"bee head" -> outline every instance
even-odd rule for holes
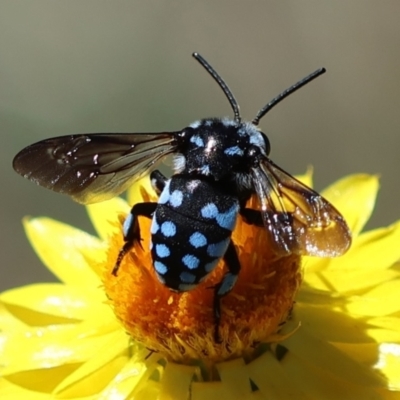
[[[199,175],[208,176],[217,181],[225,178],[229,175],[237,172],[244,173],[248,172],[254,163],[254,158],[260,156],[268,156],[270,149],[269,142],[266,136],[258,130],[256,126],[250,123],[238,123],[230,119],[206,119],[195,122],[182,131],[182,144],[180,147],[180,154],[175,157],[175,172],[179,172],[192,175]]]

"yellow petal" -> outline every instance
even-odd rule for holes
[[[245,400],[250,398],[246,396],[245,397],[236,395],[231,393],[228,386],[220,382],[215,381],[213,382],[193,382],[192,385],[191,396],[191,400],[205,400],[203,399],[212,400],[228,399],[231,400]],[[181,398],[178,399],[181,400]]]
[[[25,323],[22,322],[11,313],[4,304],[3,305],[0,300],[0,332],[2,331],[6,332],[7,331],[12,331],[20,329],[24,329],[26,327]]]
[[[373,329],[368,329],[366,332],[371,339],[378,343],[394,343],[399,342],[399,331],[396,331],[384,329],[379,329],[371,328]]]
[[[40,392],[51,393],[57,385],[61,382],[77,368],[80,364],[64,364],[62,366],[29,370],[25,370],[6,375],[7,380],[27,390]]]
[[[117,225],[115,223],[118,219],[118,214],[125,214],[129,213],[130,209],[126,201],[119,197],[116,197],[110,200],[98,203],[86,205],[86,209],[93,225],[96,231],[101,238],[105,239],[118,229]]]
[[[55,390],[56,398],[68,398],[76,396],[86,396],[93,395],[103,390],[107,385],[116,375],[126,363],[129,358],[128,349],[129,343],[129,339],[123,330],[119,330],[107,337],[107,342],[101,346],[91,346],[98,351],[90,359],[71,374],[64,380],[60,384]]]
[[[72,355],[73,351],[69,345],[68,341],[61,340],[67,338],[71,339],[77,335],[75,328],[72,324],[70,325],[54,325],[50,327],[29,328],[19,331],[4,332],[0,333],[0,356],[1,374],[18,383],[20,378],[23,384],[28,376],[44,368],[45,370],[65,364],[69,364],[78,362],[83,353],[81,352],[74,356]],[[49,374],[55,373],[62,374],[61,370],[56,371],[52,370]],[[70,367],[68,367],[68,373],[70,373]],[[33,387],[29,388],[33,390],[37,390]],[[22,385],[27,388],[26,384]]]
[[[400,291],[400,279],[396,279],[382,284],[377,287],[375,287],[363,295],[351,298],[349,303],[346,307],[349,312],[357,315],[374,316],[385,316],[400,311],[400,299],[399,295]]]
[[[366,343],[333,343],[334,346],[350,357],[354,360],[365,365],[368,365],[369,368],[373,368],[376,363],[379,352],[379,343],[375,342],[371,337],[372,342]]]
[[[294,310],[294,314],[301,323],[301,329],[312,334],[322,340],[332,342],[355,343],[360,343],[371,342],[372,339],[366,335],[366,330],[369,326],[365,321],[356,319],[349,316],[345,313],[337,311],[326,306],[310,305],[298,302]]]
[[[29,390],[18,384],[13,383],[6,379],[0,377],[0,399],[3,400],[52,400],[51,392],[51,388],[46,387],[48,382],[39,382],[42,384],[38,391],[34,390]]]
[[[394,331],[395,332],[400,332],[400,317],[392,316],[385,316],[381,317],[369,318],[368,321],[369,324],[374,326],[383,328]]]
[[[263,396],[262,398],[271,399],[287,399],[310,400],[306,391],[297,385],[293,383],[293,379],[283,370],[282,365],[275,357],[272,353],[267,352],[262,355],[247,365],[246,372],[248,371],[250,379],[253,381]]]
[[[377,176],[362,174],[357,174],[346,177],[338,181],[324,190],[321,194],[325,197],[341,212],[354,236],[360,232],[370,217],[374,207],[379,184]]]
[[[281,363],[284,372],[291,378],[290,385],[298,388],[307,394],[307,399],[340,400],[368,399],[369,400],[382,400],[382,398],[374,389],[368,379],[360,383],[359,381],[353,382],[351,378],[354,376],[351,370],[347,370],[346,366],[343,368],[350,373],[347,377],[345,372],[338,376],[325,369],[324,367],[335,362],[328,357],[332,354],[323,352],[320,354],[323,359],[323,364],[316,365],[297,355],[290,352]],[[315,352],[322,349],[314,349],[313,352]],[[336,365],[337,369],[340,369],[340,365]],[[297,399],[296,396],[291,398]],[[381,387],[385,387],[382,383]]]
[[[34,249],[44,264],[63,282],[74,285],[84,284],[90,286],[96,286],[100,283],[96,274],[92,271],[80,250],[85,250],[92,249],[97,250],[103,247],[102,243],[96,238],[80,230],[49,218],[35,218],[23,220],[26,233]]]
[[[57,316],[50,314],[42,313],[30,308],[23,307],[9,303],[1,303],[8,311],[12,315],[18,320],[23,323],[29,326],[46,326],[56,324],[66,324],[71,323],[78,322],[78,320],[61,316]]]
[[[329,264],[329,269],[335,269],[339,270],[345,275],[350,270],[360,269],[361,270],[381,270],[389,268],[400,258],[400,220],[388,227],[377,229],[363,233],[357,238],[349,252],[343,256],[333,261],[337,261]]]
[[[349,270],[343,269],[343,271],[337,269],[333,270],[326,270],[319,273],[311,274],[306,274],[305,282],[315,289],[333,293],[347,293],[369,288],[398,277],[398,272],[391,270],[361,270],[363,269]]]
[[[380,354],[379,359],[375,367],[379,369],[388,379],[389,383],[389,388],[392,390],[400,391],[400,345],[393,343],[382,343],[380,346]]]
[[[153,380],[148,380],[144,386],[140,388],[140,390],[135,393],[133,397],[129,397],[130,400],[132,399],[137,400],[154,400],[159,398],[160,394],[160,384],[157,382]]]
[[[216,368],[217,368],[221,381],[226,388],[226,392],[229,393],[229,399],[233,399],[236,398],[241,399],[250,398],[252,391],[251,383],[249,377],[245,372],[246,370],[246,366],[244,360],[241,358],[239,358],[234,360],[222,363],[217,364]]]
[[[3,378],[0,378],[0,398],[3,400],[16,400],[20,399],[27,400],[50,400],[51,398],[48,393],[42,393],[35,391],[27,390],[23,388],[18,385],[14,384]]]
[[[351,382],[355,385],[359,385],[362,387],[384,387],[384,381],[376,374],[366,367],[356,362],[322,339],[315,337],[304,330],[300,328],[296,333],[282,343],[288,349],[290,354],[300,358],[306,364],[310,364],[315,365],[318,370],[323,370],[330,375],[335,377],[341,380]]]
[[[187,400],[190,390],[190,386],[193,380],[194,376],[200,376],[200,372],[198,367],[192,366],[181,365],[169,362],[164,369],[163,374],[161,381],[161,393],[160,400]]]
[[[0,359],[3,366],[2,371],[3,376],[15,374],[19,372],[53,368],[68,364],[73,364],[77,365],[87,361],[97,355],[99,348],[110,344],[110,338],[115,338],[116,332],[104,335],[88,335],[84,333],[78,323],[68,325],[54,325],[50,327],[31,328],[21,332],[0,333],[0,348],[1,350]]]
[[[161,370],[160,362],[163,362],[163,357],[159,354],[154,353],[148,356],[150,350],[142,349],[134,353],[134,354],[125,365],[118,373],[115,377],[107,386],[96,398],[97,400],[122,399],[128,398],[141,399],[155,399],[159,397],[157,396],[150,397],[149,391],[149,387],[155,382],[149,382],[150,377]],[[146,392],[149,396],[149,397],[142,397]],[[157,384],[157,392],[159,392],[160,388]]]
[[[104,305],[106,299],[103,291],[98,288],[86,288],[70,286],[55,283],[53,284],[35,284],[10,290],[0,294],[0,299],[8,308],[12,307],[23,308],[37,313],[41,313],[68,319],[79,320],[87,318],[94,313],[104,312],[103,308],[110,308]],[[36,321],[32,321],[32,325],[41,325]],[[31,323],[20,316],[27,324]]]

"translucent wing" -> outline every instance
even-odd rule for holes
[[[168,154],[176,151],[176,133],[140,134],[84,134],[65,136],[47,139],[28,146],[15,156],[13,166],[16,171],[26,178],[42,186],[60,193],[67,194],[77,201],[85,204],[103,201],[113,197],[124,191],[159,160]]]
[[[340,213],[329,202],[316,192],[303,184],[292,176],[281,169],[266,157],[252,170],[253,180],[260,204],[260,209],[265,227],[272,237],[276,252],[281,255],[286,255],[291,253],[324,257],[331,257],[338,256],[346,252],[351,243],[351,234],[347,225]]]

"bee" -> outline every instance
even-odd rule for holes
[[[141,236],[138,216],[151,218],[151,252],[155,274],[160,282],[173,291],[184,292],[194,289],[214,270],[221,258],[225,261],[227,269],[220,282],[214,286],[213,309],[216,341],[221,317],[220,300],[231,291],[237,280],[241,267],[235,244],[231,238],[239,213],[247,224],[265,228],[271,239],[272,249],[278,257],[294,254],[327,257],[338,256],[346,252],[351,243],[351,233],[341,214],[324,198],[276,165],[269,157],[270,145],[268,138],[258,127],[260,120],[283,99],[325,72],[323,67],[288,88],[264,106],[251,122],[242,121],[237,101],[224,81],[199,53],[192,53],[194,57],[215,80],[229,101],[233,112],[233,118],[208,118],[199,120],[180,130],[173,132],[149,133],[77,134],[46,139],[26,147],[14,157],[13,166],[16,172],[41,186],[70,196],[77,202],[86,204],[104,201],[122,193],[136,180],[149,172],[152,185],[159,196],[158,201],[134,204],[122,227],[124,242],[111,274],[116,275],[123,257],[136,244],[140,244]],[[153,167],[171,153],[174,157],[173,174],[169,179]],[[245,205],[254,194],[258,199],[259,209],[250,208]]]

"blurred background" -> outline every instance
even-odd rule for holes
[[[24,147],[43,138],[81,132],[138,132],[179,130],[194,120],[205,117],[232,115],[229,104],[216,84],[191,56],[192,51],[199,51],[225,79],[240,103],[243,117],[249,119],[270,99],[320,66],[327,67],[327,73],[284,101],[262,120],[261,127],[269,136],[272,146],[271,159],[293,175],[303,173],[309,164],[315,167],[315,188],[320,190],[342,176],[358,172],[376,173],[381,176],[381,188],[375,212],[367,228],[386,225],[400,218],[399,196],[400,102],[400,3],[396,0],[381,2],[363,0],[326,2],[306,0],[281,2],[228,0],[195,2],[182,0],[154,1],[121,1],[93,0],[46,1],[0,0],[0,108],[1,218],[0,243],[1,269],[0,290],[32,282],[54,280],[32,251],[22,229],[21,217],[46,215],[92,232],[84,207],[74,203],[67,197],[42,189],[14,173],[11,165],[13,156]]]

